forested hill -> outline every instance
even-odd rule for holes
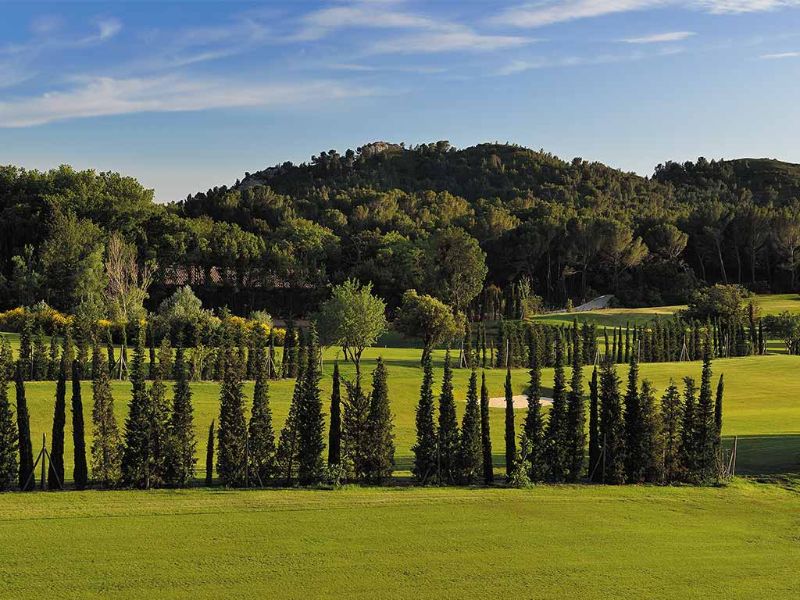
[[[0,166],[0,308],[44,299],[58,308],[73,309],[102,286],[103,250],[111,233],[117,231],[137,247],[140,260],[158,264],[149,300],[152,306],[178,285],[190,284],[207,304],[243,312],[256,308],[300,313],[310,310],[331,284],[351,277],[374,284],[376,291],[394,306],[407,288],[437,295],[459,309],[479,308],[488,298],[530,289],[554,306],[612,292],[628,304],[670,304],[684,301],[691,290],[705,282],[740,283],[761,291],[793,291],[800,262],[800,166],[764,159],[659,164],[653,177],[643,177],[577,158],[567,162],[547,153],[505,144],[485,144],[458,150],[444,141],[412,147],[378,141],[347,152],[325,151],[300,166],[287,162],[243,177],[233,185],[214,188],[168,205],[154,204],[151,193],[134,180],[114,173],[77,172],[65,166],[45,173]]]

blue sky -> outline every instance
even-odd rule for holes
[[[284,160],[303,161],[322,150],[354,148],[368,141],[383,140],[413,144],[446,139],[459,147],[486,141],[513,142],[550,151],[566,159],[577,156],[648,175],[664,160],[766,156],[800,163],[800,0],[546,0],[534,2],[373,0],[290,2],[0,2],[0,163],[43,169],[67,163],[76,167],[119,171],[137,177],[163,201],[174,200]]]

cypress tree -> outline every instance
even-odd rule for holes
[[[628,385],[624,402],[625,442],[625,460],[627,481],[631,483],[639,483],[644,481],[644,468],[643,431],[641,403],[638,387],[638,363],[634,357],[629,364]]]
[[[248,449],[250,473],[259,481],[261,485],[272,480],[277,474],[275,436],[272,421],[272,414],[270,405],[267,363],[263,359],[264,348],[254,348],[256,356],[253,364],[255,380],[252,411],[249,424]]]
[[[337,465],[341,464],[341,402],[340,377],[338,361],[335,361],[332,379],[332,388],[330,406],[330,419],[328,449],[328,465]]]
[[[3,377],[7,384],[15,377],[16,366],[13,359],[11,347],[4,336],[0,336],[0,377]]]
[[[206,457],[206,468],[205,485],[210,487],[213,483],[214,448],[215,440],[215,423],[213,419],[209,427],[207,442]]]
[[[303,389],[304,381],[302,375],[303,365],[300,365],[300,371],[294,385],[293,393],[287,417],[279,437],[277,457],[281,475],[287,484],[292,482],[296,473],[297,463],[297,416],[299,405],[303,400]]]
[[[541,384],[541,368],[539,360],[532,343],[531,347],[530,358],[529,384],[527,392],[527,410],[524,423],[523,436],[526,443],[520,445],[526,448],[527,454],[526,458],[530,466],[529,478],[533,481],[540,481],[546,476],[546,447],[545,428],[541,408],[540,394]]]
[[[416,442],[412,449],[414,456],[413,473],[418,482],[424,484],[428,482],[437,470],[437,437],[434,422],[433,370],[431,356],[429,354],[423,358],[423,378],[420,391],[420,398],[415,412],[416,434]]]
[[[307,366],[303,375],[305,379],[303,400],[299,407],[297,415],[298,443],[298,479],[301,484],[306,485],[318,483],[322,479],[324,442],[324,423],[320,385],[321,375],[319,361],[319,351],[316,330],[312,325],[306,349]]]
[[[343,441],[344,451],[346,458],[345,462],[352,471],[353,478],[357,481],[365,481],[368,475],[371,448],[370,427],[369,419],[370,413],[370,397],[363,392],[358,375],[355,382],[346,382],[347,396],[344,413]]]
[[[291,318],[287,320],[284,341],[282,359],[282,378],[288,378],[296,377],[297,373],[295,338],[294,322]]]
[[[507,368],[504,391],[505,393],[505,464],[507,476],[511,474],[513,470],[517,452],[516,447],[516,432],[511,375],[511,370]],[[485,384],[485,374],[483,374],[483,381]]]
[[[463,341],[463,363],[466,368],[472,368],[474,365],[473,358],[472,335],[472,328],[469,319],[466,319],[465,330]]]
[[[66,410],[66,366],[62,363],[58,376],[56,387],[53,422],[51,437],[50,466],[48,473],[48,489],[54,489],[64,487],[64,453]]]
[[[573,356],[570,392],[567,396],[566,425],[565,429],[566,475],[568,480],[574,482],[579,479],[583,471],[584,451],[586,443],[585,422],[585,409],[583,395],[582,367],[580,347],[580,339],[575,328],[573,335]]]
[[[664,481],[668,483],[678,480],[681,468],[680,444],[681,440],[681,398],[677,387],[671,379],[670,383],[661,401],[661,419],[663,431],[664,460],[663,467]]]
[[[441,392],[439,400],[439,425],[438,429],[439,449],[439,479],[442,484],[455,482],[458,478],[459,444],[459,436],[453,391],[451,363],[449,349],[446,353]]]
[[[175,378],[169,435],[170,439],[170,463],[167,470],[169,480],[179,486],[189,485],[194,477],[196,445],[193,422],[193,414],[192,395],[185,358],[185,351],[180,345],[176,352],[174,368]]]
[[[696,387],[694,379],[689,377],[685,377],[684,382],[685,386],[680,450],[681,462],[682,468],[686,477],[691,481],[696,479],[697,459],[696,436]]]
[[[20,331],[20,342],[18,360],[19,370],[23,381],[31,379],[32,371],[32,359],[33,355],[32,340],[32,319],[26,309],[24,311]]]
[[[480,409],[478,396],[476,371],[473,369],[471,373],[466,400],[466,406],[462,421],[460,441],[459,457],[461,481],[466,484],[471,484],[476,482],[481,472],[482,454],[480,423]]]
[[[218,435],[217,471],[224,484],[229,487],[242,486],[245,482],[246,473],[245,450],[247,430],[244,413],[244,405],[242,383],[242,371],[237,362],[237,356],[235,351],[230,345],[223,350],[226,358],[224,376],[220,391],[220,409]]]
[[[494,479],[490,430],[489,407],[489,396],[486,381],[485,373],[482,373],[482,377],[480,402],[481,424],[481,438],[483,461],[483,477],[486,484],[492,483]],[[513,444],[514,438],[513,426],[510,438]],[[513,424],[513,398],[512,400],[512,426]],[[510,379],[507,375],[507,382],[510,386]]]
[[[722,373],[719,378],[716,391],[714,416],[715,430],[714,450],[716,455],[718,455],[721,447],[721,437],[723,414],[724,379],[724,375]]]
[[[82,489],[86,487],[88,483],[88,470],[86,454],[85,431],[83,408],[81,393],[81,371],[79,363],[76,359],[73,363],[72,374],[72,400],[71,398],[73,434],[74,462],[73,478],[75,485],[78,489]]]
[[[17,457],[18,441],[18,430],[14,423],[14,416],[8,395],[8,378],[9,374],[5,363],[10,360],[10,349],[4,339],[0,339],[0,491],[6,491],[12,488],[18,475],[18,462]]]
[[[655,394],[652,385],[648,380],[643,380],[639,400],[640,407],[642,438],[641,442],[643,479],[647,482],[654,483],[661,481],[663,472],[662,467],[662,460],[664,452],[662,433],[662,424],[656,406]]]
[[[154,380],[150,388],[149,438],[150,450],[149,486],[161,486],[168,480],[169,462],[172,446],[170,437],[171,417],[170,404],[166,397],[166,386],[163,380],[169,364],[159,362],[154,372]]]
[[[47,347],[45,341],[43,332],[40,327],[34,339],[34,344],[32,358],[32,380],[39,381],[47,379],[48,364]]]
[[[103,487],[112,487],[118,483],[121,475],[121,452],[122,448],[120,435],[114,411],[114,404],[110,386],[108,366],[99,348],[95,347],[93,354],[93,379],[92,383],[93,401],[92,419],[93,433],[91,452],[92,478]]]
[[[367,462],[367,480],[373,483],[380,483],[391,477],[394,465],[394,455],[395,451],[392,418],[388,393],[388,374],[385,364],[382,359],[378,358],[376,369],[373,371],[372,390],[370,397],[369,423],[369,458]]]
[[[598,471],[597,467],[601,452],[599,413],[599,394],[598,371],[594,366],[590,383],[589,432],[589,472],[592,477],[592,481],[598,481]]]
[[[714,400],[712,394],[711,354],[707,349],[704,353],[700,390],[695,423],[696,431],[696,446],[698,462],[698,475],[702,481],[710,479],[714,474],[716,459],[714,451],[716,440],[716,429],[714,417]]]
[[[563,341],[560,335],[556,338],[556,351],[554,371],[553,401],[550,413],[547,430],[547,440],[550,476],[553,481],[559,482],[564,480],[568,466],[566,431],[567,421],[567,408],[566,387],[564,370]]]
[[[625,426],[622,402],[619,389],[620,381],[614,365],[610,359],[602,364],[600,376],[600,430],[603,458],[601,462],[599,476],[601,483],[622,484],[625,480]]]
[[[125,423],[124,448],[121,466],[122,480],[125,485],[142,488],[149,488],[151,459],[150,454],[150,396],[147,390],[146,381],[144,339],[144,332],[142,327],[138,325],[135,335],[135,347],[129,371],[132,391],[128,414]]]
[[[54,334],[50,339],[49,353],[49,357],[47,371],[47,379],[52,380],[57,380],[59,375],[60,366],[59,355],[59,347],[57,338]]]
[[[268,364],[268,373],[270,379],[278,379],[278,374],[277,370],[275,367],[275,339],[274,330],[275,329],[271,328],[269,334],[269,341]]]

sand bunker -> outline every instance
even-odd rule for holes
[[[513,398],[513,405],[515,409],[520,408],[527,408],[527,396],[523,395],[515,395]],[[489,407],[504,408],[506,405],[505,397],[500,397],[496,398],[490,398],[489,403]],[[541,405],[552,405],[552,398],[541,397],[540,400]]]

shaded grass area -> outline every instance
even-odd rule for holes
[[[766,441],[741,444],[739,449],[740,473],[774,473],[800,470],[800,357],[783,355],[718,360],[714,362],[714,374],[725,373],[726,386],[724,436],[763,436]],[[362,370],[368,378],[378,356],[382,356],[388,365],[390,397],[395,425],[396,456],[399,475],[407,474],[411,464],[411,450],[415,437],[415,414],[422,374],[419,366],[420,350],[404,348],[373,348],[366,351]],[[198,466],[203,465],[208,426],[219,414],[219,385],[215,382],[192,383],[198,448]],[[30,382],[26,384],[34,443],[38,451],[43,432],[50,436],[55,388],[55,382]],[[660,395],[672,378],[680,385],[682,376],[700,377],[701,363],[661,363],[641,365],[641,376],[652,380]],[[276,431],[282,426],[287,414],[294,381],[284,380],[271,383],[270,393]],[[504,464],[504,408],[491,408],[490,413],[494,461],[497,466]],[[130,384],[126,381],[112,383],[117,418],[122,428],[130,395]],[[459,419],[463,411],[469,372],[458,368],[453,374]],[[486,373],[490,397],[502,397],[505,372],[500,369],[488,369]],[[330,389],[332,362],[339,350],[329,349],[325,354],[322,385],[326,413]],[[517,369],[512,372],[514,394],[525,393],[529,374],[525,370]],[[90,382],[83,382],[83,395],[87,434],[91,434],[90,419],[92,402]],[[66,464],[69,479],[73,460],[71,437],[71,419],[68,413]],[[435,391],[440,387],[444,351],[435,351]],[[543,372],[543,395],[550,395],[554,370],[546,368]],[[252,382],[245,383],[246,407],[252,402]],[[353,365],[342,363],[343,377],[354,377]],[[521,426],[524,410],[516,410],[516,420]],[[625,381],[627,367],[619,366],[619,376]],[[591,373],[588,368],[583,371],[587,382]]]
[[[800,522],[800,494],[783,486],[737,480],[726,488],[545,486],[528,490],[379,488],[332,491],[218,491],[90,492],[0,495],[0,539],[15,541],[0,545],[0,596],[7,598],[139,598],[149,596],[159,598],[498,598],[794,598],[800,585]]]

